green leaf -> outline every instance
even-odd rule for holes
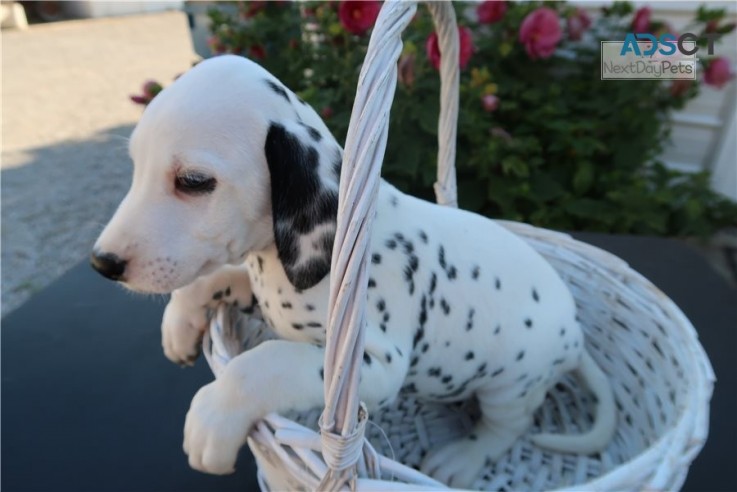
[[[590,161],[583,161],[579,163],[579,167],[574,175],[572,185],[577,194],[583,194],[587,192],[593,184],[594,178],[594,168]]]

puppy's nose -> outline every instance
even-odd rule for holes
[[[117,255],[110,253],[102,253],[93,251],[90,258],[91,266],[98,272],[105,277],[112,280],[120,280],[122,277],[126,267],[127,261],[120,259]]]

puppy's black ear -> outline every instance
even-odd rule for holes
[[[274,233],[278,254],[289,280],[297,289],[304,290],[314,286],[329,273],[336,225],[338,194],[336,188],[331,188],[322,180],[319,172],[321,155],[310,140],[288,130],[282,124],[272,123],[268,132],[265,145],[265,154],[271,177],[271,193]]]

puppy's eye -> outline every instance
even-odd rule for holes
[[[175,177],[175,186],[177,190],[187,194],[204,194],[212,192],[216,186],[216,179],[198,172],[190,172],[181,173]]]

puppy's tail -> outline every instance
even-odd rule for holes
[[[593,427],[587,432],[578,435],[539,434],[530,437],[534,444],[554,451],[561,452],[583,454],[591,454],[603,450],[612,438],[616,429],[617,418],[613,393],[611,385],[606,376],[587,352],[584,352],[581,363],[577,371],[584,383],[592,390],[598,401],[596,409],[596,414]]]

